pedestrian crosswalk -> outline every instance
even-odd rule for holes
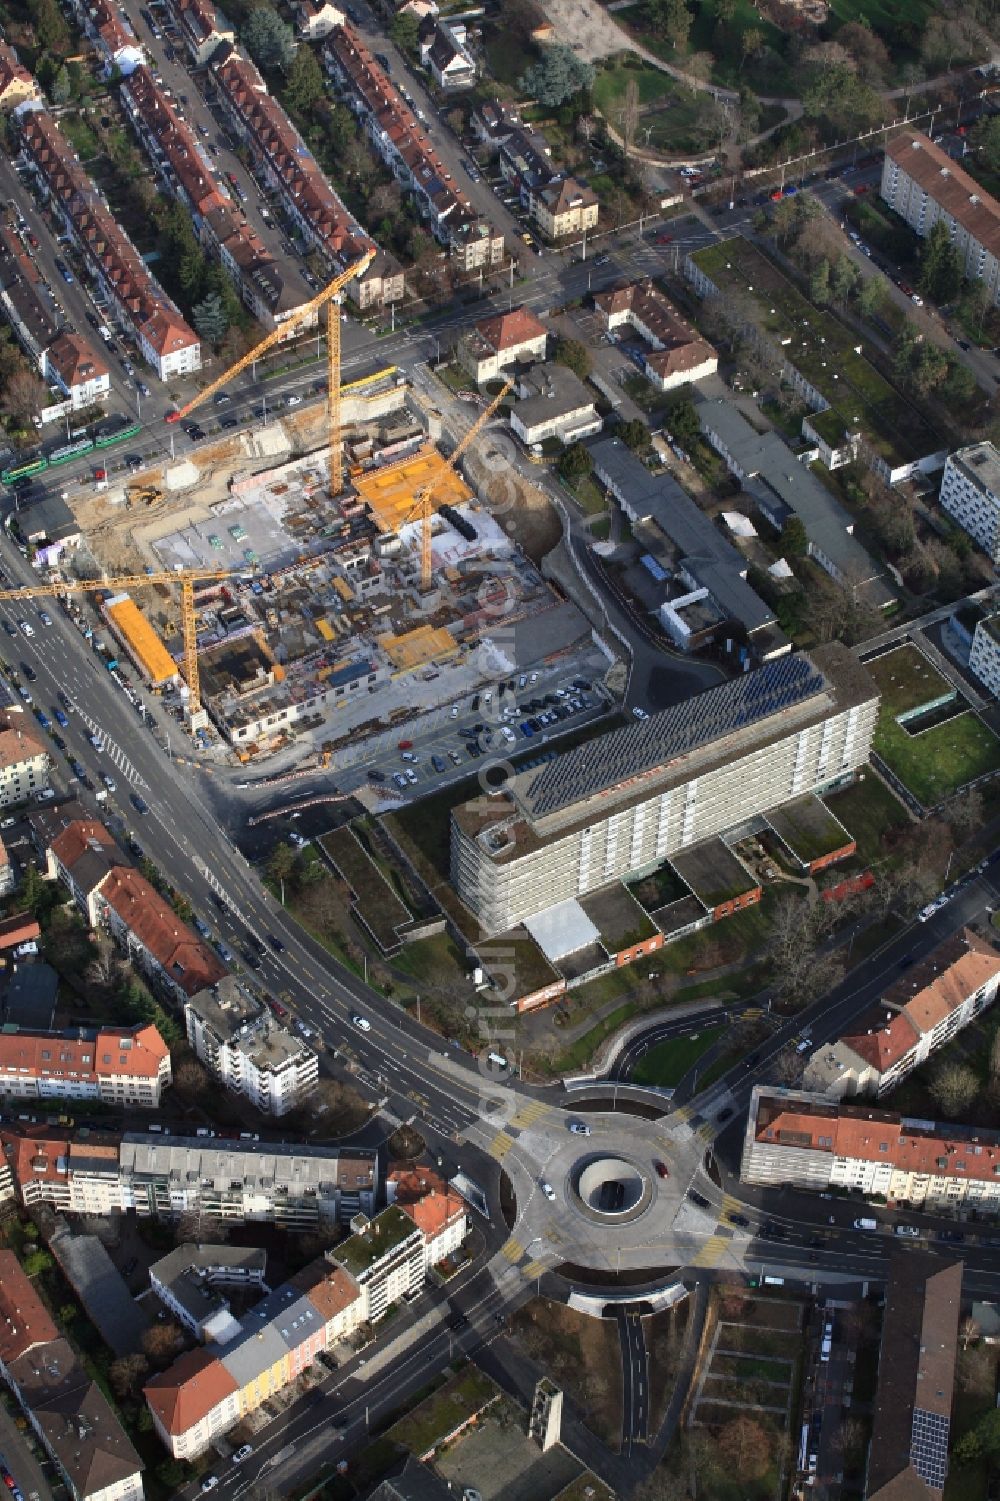
[[[511,1236],[501,1249],[501,1253],[505,1259],[513,1265],[518,1263],[525,1253],[525,1245],[515,1237]]]
[[[726,1215],[740,1211],[742,1206],[740,1201],[728,1193],[724,1193],[722,1200],[722,1215]]]
[[[98,724],[76,703],[75,711],[90,733],[96,737],[98,743],[95,749],[107,756],[112,763],[133,786],[147,786],[145,780],[119,745],[108,737]]]
[[[730,1243],[730,1238],[717,1232],[708,1238],[702,1247],[691,1259],[687,1265],[694,1267],[707,1268],[718,1267]]]
[[[541,1119],[552,1114],[552,1107],[543,1102],[535,1100],[530,1100],[519,1109],[510,1122],[512,1126],[519,1128],[526,1128],[537,1123]]]
[[[504,1131],[498,1131],[485,1150],[497,1161],[502,1161],[513,1144],[513,1138]]]
[[[524,1276],[527,1280],[534,1280],[540,1277],[547,1269],[544,1263],[536,1259],[531,1261],[521,1269]]]

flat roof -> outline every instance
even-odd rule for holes
[[[374,1263],[400,1245],[416,1232],[414,1221],[400,1209],[391,1205],[370,1221],[367,1230],[356,1233],[329,1252],[333,1259],[353,1275],[357,1276],[370,1268]]]
[[[1000,453],[992,442],[987,440],[961,448],[951,455],[949,462],[965,471],[970,478],[979,486],[988,491],[995,497],[1000,498]]]
[[[555,962],[600,940],[600,932],[574,897],[560,902],[524,920],[524,926],[549,961]]]
[[[376,524],[382,532],[397,532],[413,508],[419,494],[433,484],[432,509],[437,512],[443,504],[459,506],[473,498],[472,492],[458,473],[447,468],[445,459],[432,445],[425,445],[414,455],[397,464],[356,476],[353,482],[359,496],[369,507]],[[410,516],[411,524],[417,517]]]

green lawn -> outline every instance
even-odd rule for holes
[[[725,1030],[722,1026],[705,1029],[689,1037],[671,1038],[650,1048],[633,1070],[632,1079],[633,1083],[665,1087],[675,1087],[692,1067],[722,1036]]]
[[[925,807],[931,807],[977,777],[1000,769],[1000,740],[969,711],[917,736],[911,736],[883,709],[880,714],[874,740],[875,749],[888,765]]]
[[[593,100],[604,115],[617,125],[616,113],[623,106],[628,80],[634,80],[638,88],[640,106],[649,104],[660,99],[674,96],[678,91],[678,87],[667,73],[650,66],[629,67],[619,60],[613,60],[601,70],[595,81],[592,91]]]
[[[709,95],[691,90],[676,82],[667,74],[653,67],[631,67],[616,59],[602,70],[595,81],[593,95],[596,105],[615,128],[620,130],[627,86],[631,79],[637,83],[640,107],[643,111],[638,124],[636,139],[644,145],[648,143],[651,147],[665,151],[700,151],[705,145],[705,135],[702,120],[714,107]]]
[[[951,692],[951,686],[917,647],[907,643],[864,663],[865,668],[876,684],[882,697],[882,709],[895,717],[934,702]]]
[[[515,87],[518,80],[532,62],[532,55],[527,54],[514,33],[493,23],[484,30],[484,42],[488,76],[495,82]]]
[[[588,474],[567,487],[586,515],[591,516],[601,516],[608,510],[607,497],[594,477]]]
[[[891,830],[904,826],[908,821],[908,815],[900,802],[880,778],[870,769],[862,773],[865,779],[844,790],[827,796],[824,800],[856,840],[858,858],[867,864],[877,860],[884,853],[883,840]]]
[[[418,1457],[450,1433],[464,1420],[480,1411],[499,1392],[489,1377],[470,1366],[452,1381],[396,1423],[388,1432],[387,1438],[408,1449]]]
[[[780,29],[765,19],[749,0],[738,0],[731,25],[734,34],[741,34],[751,28],[762,31],[768,50],[757,59],[748,60],[741,72],[736,49],[733,57],[719,57],[715,36],[717,18],[715,0],[704,0],[696,9],[686,52],[680,54],[654,31],[647,29],[643,4],[634,4],[614,13],[614,19],[628,27],[649,50],[666,61],[680,67],[684,67],[685,57],[698,52],[709,52],[715,59],[712,75],[712,82],[734,87],[744,84],[764,96],[782,96],[792,93],[791,74],[784,60],[785,38]]]

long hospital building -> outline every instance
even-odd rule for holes
[[[811,653],[786,656],[637,723],[613,732],[510,778],[497,793],[484,794],[452,810],[451,871],[453,884],[488,936],[499,934],[548,909],[609,884],[649,872],[673,854],[805,794],[826,790],[849,779],[869,757],[878,708],[878,692],[865,670],[844,646],[834,642]]]

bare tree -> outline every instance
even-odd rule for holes
[[[216,1244],[223,1243],[228,1239],[229,1227],[226,1221],[198,1207],[182,1211],[175,1222],[175,1240],[178,1245],[189,1244]]]
[[[112,1363],[108,1371],[109,1380],[117,1396],[124,1398],[135,1395],[149,1371],[149,1362],[144,1354],[134,1353],[119,1358]]]
[[[961,1319],[960,1334],[963,1350],[968,1350],[970,1344],[977,1343],[981,1337],[982,1331],[976,1319],[970,1314]]]
[[[982,795],[978,788],[973,787],[963,796],[953,801],[947,811],[947,818],[957,842],[962,843],[983,827],[985,806]]]
[[[157,1322],[146,1330],[142,1338],[143,1350],[151,1365],[162,1368],[173,1360],[183,1344],[183,1335],[179,1325],[174,1321]]]

